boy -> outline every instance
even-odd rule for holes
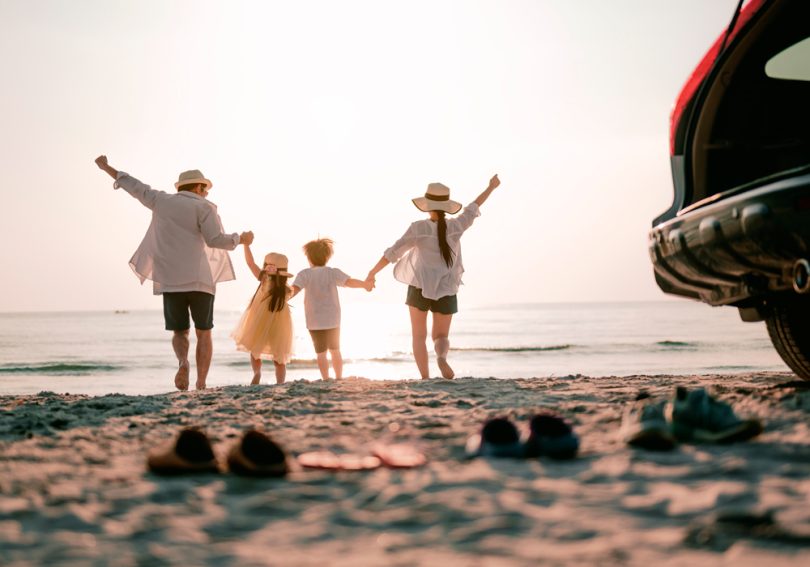
[[[370,292],[374,284],[370,281],[363,281],[351,278],[339,269],[325,266],[333,254],[333,241],[327,238],[310,241],[303,248],[311,268],[300,270],[292,285],[293,297],[302,290],[306,290],[304,301],[306,324],[311,336],[317,357],[318,366],[323,380],[329,380],[329,365],[326,352],[329,349],[336,379],[342,379],[342,357],[340,351],[340,306],[337,286],[343,286],[353,288],[363,288]]]

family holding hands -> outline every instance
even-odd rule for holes
[[[333,241],[324,237],[307,243],[303,248],[310,267],[299,271],[290,285],[287,256],[276,252],[266,254],[260,268],[250,248],[254,238],[252,232],[225,234],[215,205],[205,198],[213,185],[198,169],[180,173],[174,194],[155,190],[125,172],[114,169],[102,154],[94,162],[114,179],[114,189],[123,189],[152,211],[151,224],[129,264],[142,283],[151,279],[154,293],[163,297],[165,329],[173,332],[172,345],[179,364],[174,383],[179,390],[189,389],[189,338],[191,317],[196,331],[196,389],[204,389],[213,351],[211,334],[216,283],[236,279],[228,251],[242,245],[247,266],[260,283],[232,335],[238,350],[249,353],[253,373],[252,384],[260,383],[263,358],[273,361],[277,384],[284,382],[293,347],[293,327],[288,302],[303,290],[306,324],[312,338],[322,379],[329,379],[329,355],[336,379],[342,378],[343,364],[340,348],[340,305],[337,287],[374,289],[376,275],[391,262],[395,279],[408,285],[406,301],[410,312],[414,358],[422,380],[430,378],[427,345],[427,313],[433,313],[431,336],[439,369],[443,378],[452,379],[455,375],[447,360],[452,316],[458,311],[457,295],[463,271],[460,238],[480,213],[479,209],[501,182],[495,174],[484,191],[455,218],[445,218],[462,210],[462,204],[450,199],[450,189],[441,183],[430,183],[424,195],[411,200],[417,208],[430,216],[411,224],[402,236],[385,251],[364,280],[353,279],[338,268],[326,266],[333,253]]]

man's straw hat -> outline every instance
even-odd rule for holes
[[[181,186],[191,184],[204,184],[206,190],[211,188],[213,184],[210,180],[206,179],[200,170],[189,170],[181,173],[179,176],[178,180],[175,184],[175,188],[179,188]]]

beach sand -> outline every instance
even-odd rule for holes
[[[280,386],[235,387],[149,396],[110,395],[99,397],[51,394],[0,397],[0,565],[300,565],[325,566],[392,565],[494,566],[503,565],[810,565],[810,391],[789,374],[746,374],[729,376],[552,377],[510,380],[464,378],[451,381],[389,381],[295,382]],[[146,472],[146,451],[173,438],[182,426],[203,425],[221,457],[249,425],[261,425],[292,454],[322,449],[363,453],[375,442],[408,442],[421,449],[430,461],[420,469],[333,473],[298,470],[283,479],[248,479],[229,474],[164,478]],[[617,436],[623,407],[643,388],[655,396],[670,397],[675,385],[711,387],[740,414],[762,418],[766,432],[750,442],[721,446],[682,445],[668,454],[628,449]],[[507,414],[521,426],[539,409],[554,409],[571,421],[582,441],[579,457],[573,461],[465,459],[464,444],[486,418]]]

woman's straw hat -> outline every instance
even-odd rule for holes
[[[285,255],[278,253],[268,253],[264,259],[264,266],[272,265],[276,267],[276,275],[290,277],[294,275],[288,272],[288,259]]]
[[[200,170],[189,170],[181,173],[179,176],[178,180],[175,184],[175,188],[178,188],[183,185],[194,184],[204,184],[206,189],[209,189],[214,185],[210,180],[206,179]]]
[[[443,211],[450,214],[455,214],[462,208],[462,204],[456,201],[450,200],[450,189],[446,186],[440,183],[430,183],[424,196],[412,199],[412,201],[417,208],[424,212],[435,211]]]

